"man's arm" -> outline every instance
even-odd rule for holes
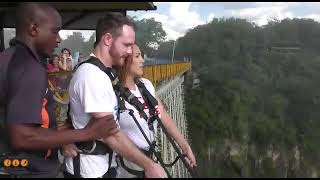
[[[111,115],[95,119],[90,121],[86,128],[78,130],[70,129],[59,131],[52,129],[48,129],[42,128],[38,125],[32,124],[12,124],[8,126],[9,135],[11,144],[14,149],[34,150],[38,150],[59,147],[63,145],[72,143],[76,142],[87,141],[108,136],[116,132],[117,126],[112,115]]]
[[[109,145],[113,150],[120,154],[120,155],[144,168],[152,163],[152,160],[147,157],[129,140],[127,136],[120,131],[112,136],[107,137],[103,139],[105,143]],[[104,116],[112,114],[110,113],[91,113],[94,119],[95,118],[103,117]]]
[[[167,176],[165,172],[161,166],[155,163],[149,158],[141,152],[123,132],[119,131],[118,132],[110,136],[103,138],[103,141],[107,144],[116,152],[128,160],[133,162],[142,167],[145,171],[146,177],[167,177]],[[98,118],[109,114],[111,113],[91,113],[94,118]]]

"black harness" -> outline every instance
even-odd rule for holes
[[[129,113],[140,130],[150,147],[149,152],[153,153],[158,161],[166,172],[169,178],[171,177],[170,172],[164,167],[170,167],[174,165],[180,158],[192,177],[198,177],[197,171],[193,168],[189,167],[185,159],[186,155],[181,153],[180,149],[177,146],[172,138],[166,130],[159,117],[158,102],[156,98],[150,93],[141,81],[139,81],[136,83],[143,98],[148,105],[149,109],[150,118],[145,118],[146,116],[144,111],[144,107],[142,103],[132,94],[128,88],[125,89],[125,91],[120,91],[120,95],[128,102],[135,107],[148,123],[150,130],[154,130],[152,125],[154,121],[158,121],[157,122],[165,135],[166,135],[169,141],[177,153],[178,155],[172,163],[164,163],[163,159],[161,158],[161,154],[155,149],[156,145],[156,141],[150,142],[134,115],[134,111],[129,109]],[[127,170],[129,168],[123,168],[125,169],[132,174],[138,175],[142,173]],[[142,176],[137,176],[140,177]]]

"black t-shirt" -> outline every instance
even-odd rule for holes
[[[16,41],[14,49],[8,49],[1,53],[0,57],[2,58],[0,61],[1,73],[7,73],[5,74],[0,74],[6,77],[6,79],[0,79],[0,100],[1,104],[5,104],[6,114],[6,122],[9,124],[34,124],[43,128],[57,128],[56,123],[54,109],[54,102],[52,93],[48,87],[48,77],[46,69],[43,65],[38,57],[25,45],[22,42]],[[24,168],[20,168],[19,171],[35,174],[49,174],[53,171],[55,171],[58,166],[57,150],[52,148],[50,157],[45,158],[47,154],[48,150],[40,151],[35,151],[13,152],[11,158],[26,159],[29,161],[28,166]],[[11,168],[12,171],[17,170],[17,168]],[[7,53],[6,57],[1,55]],[[3,70],[6,66],[6,72]]]

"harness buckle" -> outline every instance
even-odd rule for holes
[[[94,152],[94,151],[96,147],[96,143],[94,139],[93,141],[93,145],[91,149],[92,150],[87,151],[89,150],[83,149],[82,148],[83,151],[89,154],[92,154],[90,153]]]

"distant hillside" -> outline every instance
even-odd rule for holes
[[[243,19],[229,18],[231,19],[216,19],[205,25],[198,26],[191,30],[183,37],[177,40],[175,52],[176,59],[191,58],[193,66],[192,70],[197,73],[200,81],[198,88],[192,88],[192,76],[186,85],[187,115],[192,142],[192,146],[195,151],[201,172],[206,177],[319,177],[320,173],[320,110],[320,83],[320,24],[310,19],[285,19],[281,21],[270,21],[265,27],[260,27]],[[172,53],[172,41],[161,45],[157,53],[157,57],[165,57]],[[300,51],[271,51],[267,48],[276,46],[280,47],[301,47]]]

